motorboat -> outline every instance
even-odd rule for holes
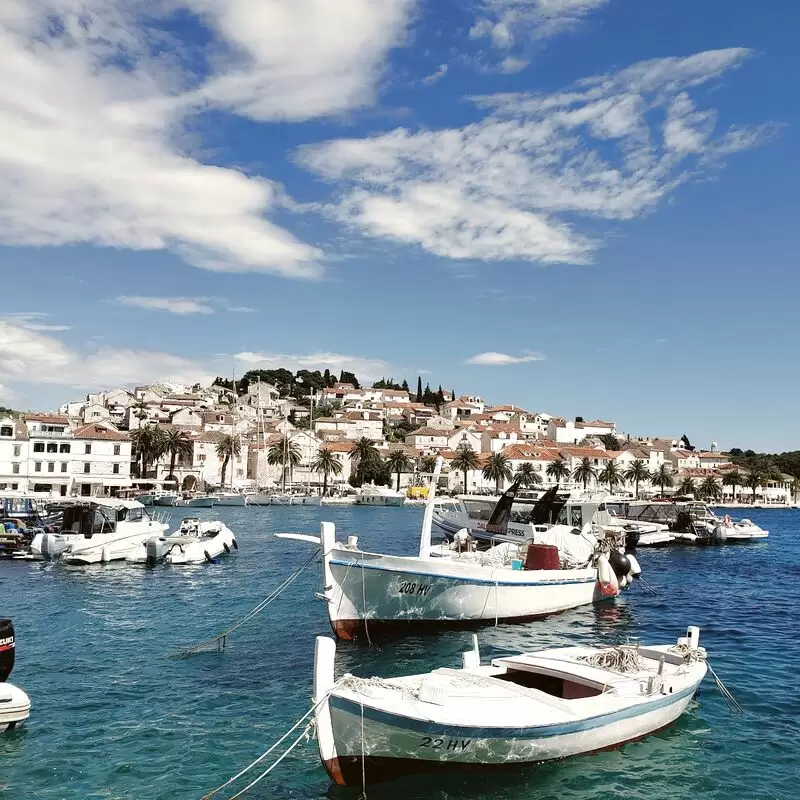
[[[239,507],[247,505],[247,497],[245,494],[238,492],[227,492],[222,491],[213,493],[214,505],[221,506],[232,506]]]
[[[169,491],[159,491],[153,495],[153,506],[162,506],[167,507],[176,505],[176,501],[180,498],[179,494],[175,491],[167,490]]]
[[[546,649],[493,659],[489,664],[482,665],[475,635],[472,649],[463,654],[461,669],[442,667],[429,672],[392,678],[362,678],[347,674],[334,681],[336,643],[328,637],[317,637],[315,648],[313,694],[320,759],[334,784],[361,787],[415,772],[453,771],[497,767],[519,767],[614,748],[649,735],[675,722],[687,709],[707,672],[706,652],[699,644],[699,628],[692,627],[673,645],[574,646]]]
[[[754,541],[760,541],[768,538],[769,533],[753,522],[750,519],[744,518],[737,522],[732,520],[730,516],[726,514],[723,518],[718,518],[718,524],[715,530],[715,534],[723,540],[727,544],[748,543]]]
[[[245,491],[246,503],[249,506],[268,506],[272,504],[272,495],[268,493],[256,491]]]
[[[224,553],[228,553],[238,548],[238,543],[232,531],[223,523],[217,520],[203,520],[191,517],[182,520],[178,529],[168,536],[155,536],[142,543],[125,557],[127,561],[154,564],[163,561],[170,564],[195,564],[212,561]]]
[[[13,669],[15,658],[15,634],[12,621],[4,618],[0,620],[0,733],[15,728],[29,718],[31,705],[28,696],[24,691],[7,681]]]
[[[615,596],[642,572],[633,556],[624,556],[624,544],[605,538],[599,541],[589,531],[561,526],[549,530],[550,541],[505,542],[481,553],[474,550],[466,528],[458,534],[453,545],[431,546],[432,515],[435,504],[435,484],[441,464],[437,463],[424,515],[418,556],[399,556],[368,552],[358,548],[358,537],[351,536],[344,542],[337,541],[334,523],[322,521],[319,536],[290,533],[275,536],[310,542],[320,547],[322,555],[324,587],[319,596],[325,601],[332,629],[339,638],[354,639],[386,629],[423,624],[465,624],[527,621]],[[502,534],[514,499],[515,486],[506,491],[487,525]]]
[[[214,497],[206,495],[193,495],[185,493],[176,497],[172,505],[176,507],[205,508],[209,508],[215,506],[215,501]]]
[[[82,565],[125,559],[128,553],[153,536],[160,536],[168,528],[166,524],[151,518],[142,504],[138,501],[115,498],[93,498],[86,502],[77,502],[63,509],[63,529],[59,534],[45,533],[38,545],[38,551],[41,556],[55,556],[60,547],[60,560],[65,564]],[[37,544],[35,538],[30,550],[35,554]]]
[[[363,485],[356,497],[356,505],[381,506],[390,506],[394,507],[403,505],[407,496],[402,493],[385,486],[379,486],[371,483]]]

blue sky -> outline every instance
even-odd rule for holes
[[[741,0],[437,0],[227,0],[6,0],[0,9],[0,278],[0,404],[46,409],[95,389],[170,377],[190,380],[258,367],[351,369],[364,378],[407,377],[555,414],[616,419],[619,429],[639,435],[687,435],[698,442],[772,450],[800,448],[794,417],[797,273],[791,237],[799,198],[795,43],[800,7],[788,0],[759,5]]]

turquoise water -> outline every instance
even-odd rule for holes
[[[235,773],[269,746],[309,707],[313,637],[330,633],[323,606],[312,598],[319,576],[315,565],[262,614],[230,639],[227,651],[174,660],[169,653],[219,632],[254,606],[310,555],[309,545],[272,538],[276,531],[316,532],[321,515],[336,522],[340,535],[359,534],[365,548],[407,553],[416,548],[421,509],[276,507],[214,510],[237,532],[242,549],[216,566],[152,568],[122,564],[82,568],[0,561],[0,616],[12,616],[17,632],[17,664],[11,680],[26,690],[33,703],[31,720],[22,729],[0,736],[0,799],[5,800],[122,800],[197,798]],[[800,700],[796,691],[800,657],[800,569],[800,511],[751,511],[750,516],[772,532],[768,543],[723,548],[641,551],[644,576],[661,591],[653,598],[636,588],[605,606],[582,608],[539,623],[485,629],[480,635],[483,656],[573,641],[616,643],[632,635],[646,641],[674,640],[690,624],[698,624],[713,665],[747,711],[733,717],[709,680],[690,713],[669,730],[616,751],[510,773],[411,779],[367,791],[370,797],[436,800],[460,797],[482,800],[616,798],[795,798],[800,796],[797,749],[800,744]],[[467,631],[451,631],[388,641],[373,647],[351,643],[339,644],[339,669],[365,675],[393,675],[459,663],[459,653],[470,645]],[[355,798],[359,793],[330,787],[312,741],[299,747],[249,796],[255,798]]]

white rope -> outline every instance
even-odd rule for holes
[[[593,666],[603,669],[620,673],[633,673],[642,671],[645,666],[644,660],[638,655],[637,648],[629,645],[622,645],[605,649],[583,656],[578,656],[578,660]]]

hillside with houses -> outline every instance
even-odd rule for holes
[[[738,464],[712,446],[707,451],[693,447],[686,437],[637,437],[621,432],[614,421],[583,418],[571,419],[510,404],[495,404],[481,396],[431,388],[418,379],[416,393],[406,383],[384,378],[366,388],[352,373],[276,370],[250,372],[238,381],[219,378],[210,386],[163,383],[105,390],[66,403],[52,413],[0,412],[0,489],[49,492],[61,496],[112,494],[137,484],[171,485],[187,493],[218,488],[265,489],[289,485],[338,492],[368,481],[403,487],[424,486],[438,456],[443,457],[442,491],[491,494],[518,477],[526,485],[600,486],[641,495],[690,494],[711,499],[744,499],[773,504],[792,503],[796,487],[793,478],[768,465]]]

